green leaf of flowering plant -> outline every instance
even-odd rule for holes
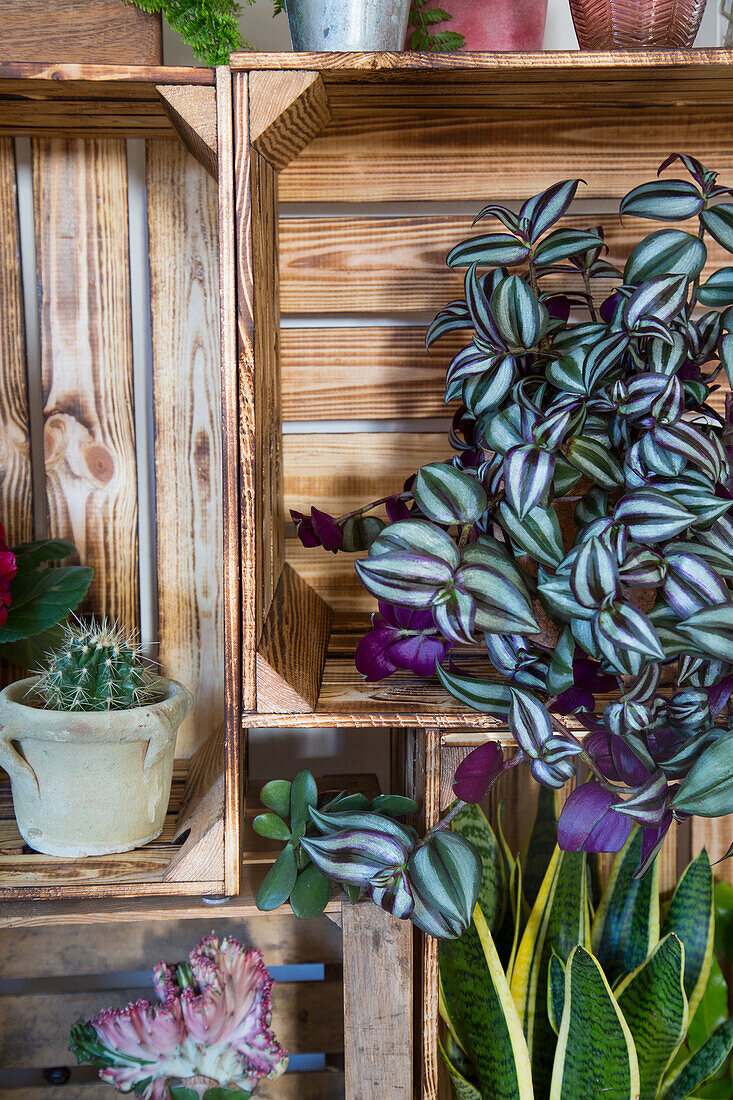
[[[733,304],[733,267],[724,267],[712,273],[708,280],[699,287],[697,297],[699,304],[720,308],[724,308]]]
[[[65,566],[51,569],[46,568],[25,570],[21,568],[10,586],[11,603],[4,625],[0,626],[0,645],[36,635],[65,619],[71,610],[77,607],[87,592],[93,576],[93,569],[83,566]]]
[[[487,497],[484,488],[477,479],[446,463],[434,463],[419,468],[412,490],[415,501],[423,514],[434,522],[447,525],[473,523],[479,520],[487,508]]]
[[[602,247],[605,243],[602,237],[589,232],[570,228],[564,228],[553,231],[536,246],[534,253],[535,262],[541,266],[551,265],[563,260],[580,255],[594,249]]]
[[[729,731],[723,731],[718,739],[704,751],[692,766],[672,800],[672,805],[676,810],[702,817],[719,817],[733,812],[733,734]]]

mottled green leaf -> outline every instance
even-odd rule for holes
[[[508,902],[508,885],[506,878],[504,863],[496,836],[479,805],[470,804],[465,807],[452,823],[452,829],[470,842],[479,853],[482,863],[482,876],[478,899],[478,903],[491,934],[495,936],[503,922]]]
[[[639,1093],[639,1070],[631,1034],[599,964],[581,945],[572,952],[566,968],[564,1009],[558,1039],[549,1100],[637,1100]]]
[[[533,1095],[529,1058],[518,1015],[496,949],[481,911],[477,907],[472,924],[459,939],[441,942],[439,950],[440,972],[443,995],[443,1010],[458,1041],[475,1067],[482,1097],[490,1097],[494,1100],[515,1100]]]
[[[643,879],[634,879],[634,874],[641,860],[642,830],[636,827],[614,861],[607,885],[594,919],[591,934],[593,951],[609,980],[615,983],[617,979],[632,972],[646,960],[659,939],[659,870],[657,861]]]
[[[686,1100],[699,1085],[719,1069],[728,1057],[733,1047],[733,1017],[719,1026],[703,1046],[693,1053],[688,1060],[664,1081],[660,1095],[660,1100]]]
[[[684,985],[689,1007],[690,1019],[694,1016],[708,980],[713,952],[714,929],[713,890],[713,875],[708,854],[704,849],[688,866],[678,884],[661,928],[661,937],[673,933],[678,936],[684,947],[685,956]]]
[[[623,1013],[633,1038],[639,1067],[640,1081],[640,1100],[655,1100],[662,1076],[685,1035],[688,1019],[687,1002],[683,987],[684,949],[680,940],[671,934],[660,941],[645,963],[623,981],[615,990],[615,997]]]

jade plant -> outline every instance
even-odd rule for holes
[[[478,894],[481,875],[481,858],[469,840],[448,829],[453,814],[449,814],[422,839],[413,828],[394,819],[415,812],[419,806],[407,797],[389,795],[379,796],[370,802],[364,795],[332,792],[320,797],[313,774],[302,770],[293,781],[274,780],[264,786],[259,797],[270,812],[257,816],[252,824],[258,834],[285,844],[257,893],[258,909],[272,910],[289,900],[294,913],[303,919],[320,915],[329,900],[332,882],[342,885],[354,903],[364,894],[385,911],[400,919],[410,919],[418,928],[441,939],[459,936],[469,925]]]
[[[139,706],[152,700],[156,695],[155,680],[143,658],[141,648],[132,636],[115,624],[111,624],[105,619],[98,623],[93,617],[87,625],[77,618],[66,624],[59,647],[48,654],[35,686],[35,694],[48,709],[66,711],[87,711],[124,710]]]
[[[449,438],[453,457],[425,465],[391,496],[344,516],[293,512],[297,532],[305,544],[365,553],[355,570],[380,607],[356,652],[357,668],[371,681],[404,669],[437,676],[448,692],[463,704],[507,721],[519,750],[509,759],[483,745],[467,768],[479,799],[504,770],[525,762],[538,782],[560,788],[583,762],[592,778],[578,787],[563,809],[559,841],[565,849],[618,851],[636,823],[643,827],[640,872],[650,865],[671,823],[692,814],[715,817],[733,812],[733,742],[726,712],[733,687],[733,535],[731,467],[733,428],[709,400],[723,379],[733,377],[733,265],[710,270],[711,245],[733,253],[733,205],[715,173],[688,154],[672,154],[658,171],[679,167],[683,176],[642,183],[622,199],[621,217],[665,223],[635,243],[621,273],[608,263],[601,228],[580,228],[564,219],[582,180],[567,179],[530,198],[517,210],[492,202],[475,219],[499,221],[499,229],[461,241],[447,254],[450,268],[465,271],[464,296],[442,309],[427,332],[427,346],[450,333],[465,332],[469,341],[447,367],[445,400],[457,403]],[[487,672],[460,662],[481,643]],[[468,797],[459,776],[455,793]]]
[[[236,939],[211,935],[204,938],[191,952],[186,962],[171,966],[161,961],[153,968],[153,985],[160,1004],[142,999],[122,1009],[106,1009],[89,1021],[80,1021],[71,1028],[70,1048],[80,1062],[98,1067],[100,1079],[113,1085],[119,1093],[131,1093],[143,1100],[247,1100],[262,1079],[274,1080],[286,1070],[288,1058],[270,1030],[272,980],[257,949],[243,947]]]
[[[641,882],[634,875],[643,839],[638,826],[615,861],[605,890],[599,897],[591,855],[563,851],[552,844],[555,825],[544,799],[524,859],[512,860],[500,829],[496,835],[477,806],[467,807],[452,824],[471,837],[484,858],[482,886],[471,927],[461,938],[440,944],[440,1011],[447,1028],[441,1048],[455,1095],[460,1100],[563,1100],[607,1096],[620,1100],[681,1100],[693,1096],[727,1096],[726,1067],[733,1044],[733,1020],[728,1018],[727,1004],[711,1013],[713,980],[711,968],[714,936],[713,878],[709,859],[704,851],[686,868],[668,905],[660,902],[658,860]],[[722,1073],[723,1077],[707,1086],[702,1083]]]

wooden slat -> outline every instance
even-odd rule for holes
[[[691,821],[691,849],[693,857],[705,846],[712,862],[720,860],[733,842],[733,814],[721,818],[709,819],[694,817]],[[715,867],[715,876],[733,884],[733,860],[727,859]]]
[[[380,327],[357,328],[282,328],[280,336],[282,375],[282,416],[284,421],[343,419],[421,419],[448,415],[444,401],[445,369],[451,358],[468,340],[468,334],[444,339],[429,352],[425,348],[425,327],[406,326]]]
[[[377,433],[285,435],[283,439],[284,495],[286,510],[308,511],[311,506],[335,515],[343,514],[388,494],[402,491],[404,481],[425,463],[450,459],[452,452],[445,433],[431,432],[420,433],[384,432]]]
[[[154,921],[141,921],[101,926],[91,934],[88,928],[78,925],[54,928],[18,929],[0,934],[0,969],[4,980],[61,977],[65,975],[92,975],[145,970],[161,957],[170,960],[183,959],[197,942],[214,929],[219,936],[231,936],[261,950],[269,966],[308,963],[341,964],[341,933],[326,916],[310,921],[300,921],[291,914],[270,914],[267,920],[247,919],[223,915],[218,907],[209,906],[209,919]]]
[[[159,659],[164,672],[184,682],[194,694],[195,707],[178,732],[176,755],[191,756],[224,719],[224,686],[221,499],[222,495],[221,402],[218,319],[218,231],[216,186],[180,142],[159,141],[147,143],[147,174],[153,350],[156,487],[157,570],[160,650]],[[171,262],[171,242],[175,242],[176,263]]]
[[[283,218],[280,231],[282,311],[303,314],[326,311],[343,311],[360,313],[439,309],[462,292],[465,271],[451,271],[446,265],[446,256],[451,247],[465,239],[494,231],[491,224],[471,229],[472,217],[454,215],[387,218],[365,217]],[[628,219],[621,226],[615,215],[569,217],[560,224],[584,229],[593,224],[603,224],[609,249],[608,260],[622,269],[630,250],[641,238],[661,225]],[[713,242],[709,242],[706,274],[726,263],[727,252]],[[549,275],[542,284],[546,290],[575,286],[572,275]],[[612,285],[607,278],[594,280],[595,296],[601,301]],[[648,167],[653,175],[655,162]]]
[[[89,137],[114,135],[142,137],[173,136],[174,130],[156,90],[155,84],[213,85],[213,71],[204,68],[95,65],[0,62],[0,133],[36,136],[73,133]]]
[[[226,65],[216,71],[217,121],[219,276],[222,444],[222,496],[223,560],[222,589],[223,611],[225,728],[225,786],[224,857],[225,889],[231,897],[240,890],[240,814],[243,810],[240,774],[247,774],[246,739],[241,737],[241,707],[252,704],[255,698],[254,649],[256,640],[250,625],[244,626],[242,551],[249,536],[240,524],[251,521],[246,500],[242,503],[240,496],[245,478],[240,468],[239,429],[240,402],[237,336],[238,311],[231,307],[237,300],[237,270],[235,197],[238,193],[234,176],[235,147],[231,73]],[[245,113],[238,118],[245,131],[237,136],[237,152],[247,153],[247,117],[245,88]]]
[[[227,661],[236,655],[232,675],[227,678],[228,722],[240,701],[239,681],[241,677],[241,705],[246,711],[254,708],[256,696],[255,652],[258,641],[255,502],[256,496],[254,343],[254,304],[253,295],[251,167],[249,141],[249,99],[247,79],[240,76],[233,81],[228,68],[217,69],[220,238],[220,293],[222,305],[222,368],[223,428],[225,444],[224,505],[225,586],[226,627],[225,646]],[[231,331],[232,314],[222,303],[236,301],[236,334]]]
[[[410,923],[389,917],[374,905],[367,902],[358,905],[344,904],[342,914],[343,942],[344,1023],[346,1096],[355,1100],[360,1097],[401,1098],[408,1100],[413,1096],[413,929]]]
[[[724,137],[733,120],[732,108],[719,106],[717,100],[685,112],[642,104],[632,111],[600,107],[591,108],[579,101],[572,110],[534,109],[529,117],[526,107],[499,111],[461,109],[453,99],[419,110],[420,102],[416,94],[409,108],[403,110],[391,105],[379,112],[355,110],[334,120],[281,174],[281,200],[290,202],[401,201],[476,201],[523,199],[564,177],[577,174],[587,181],[578,194],[599,198],[619,198],[631,188],[651,178],[671,148],[694,148],[703,163],[713,165],[725,176],[733,167],[733,157]]]
[[[316,706],[331,628],[332,612],[322,599],[285,563],[264,628],[257,655],[257,707],[259,711],[312,711]]]
[[[175,839],[184,839],[179,851],[174,854],[164,874],[164,879],[170,882],[185,881],[224,880],[224,828],[226,783],[225,766],[225,730],[222,722],[221,728],[213,732],[206,743],[200,747],[191,762],[175,827]]]
[[[266,1082],[258,1087],[257,1096],[263,1100],[335,1100],[344,1100],[344,1073],[333,1070],[320,1072],[290,1073],[272,1083]],[[64,1086],[28,1086],[17,1088],[0,1088],[0,1100],[69,1100],[71,1090],[68,1084]],[[99,1082],[75,1082],[73,1086],[75,1095],[73,1100],[110,1100],[110,1085]]]
[[[331,116],[326,91],[321,77],[315,72],[298,72],[283,74],[256,72],[249,77],[251,100],[251,140],[253,145],[276,169],[281,170],[300,153],[327,124]]]
[[[20,261],[15,162],[12,140],[0,138],[0,287],[0,341],[2,345],[2,369],[0,377],[0,517],[11,545],[32,538],[33,510],[30,453],[30,433],[23,316],[23,298]]]
[[[14,0],[0,0],[0,25],[2,29],[2,56],[6,59],[29,62],[87,62],[116,64],[122,61],[134,65],[162,65],[162,35],[160,15],[151,15],[120,0],[88,0],[81,6],[74,0],[26,0],[20,5]]]
[[[136,468],[133,403],[125,142],[40,139],[33,143],[37,262],[40,299],[42,372],[45,427],[46,493],[50,533],[74,541],[81,560],[95,569],[87,604],[97,612],[110,614],[132,630],[139,624],[139,605]]]
[[[244,865],[241,874],[241,893],[213,906],[202,900],[201,895],[208,895],[213,891],[221,895],[221,884],[216,891],[215,884],[177,884],[153,883],[151,889],[145,884],[135,884],[135,893],[132,897],[128,888],[106,887],[106,897],[91,893],[68,897],[66,891],[48,889],[40,900],[6,902],[0,908],[0,928],[47,927],[77,923],[81,925],[104,924],[154,919],[160,920],[201,918],[213,922],[235,913],[238,919],[271,919],[272,913],[263,913],[257,909],[254,898],[271,864]],[[325,911],[332,914],[340,912],[340,899],[331,899]],[[180,895],[186,890],[191,896],[181,897],[171,896],[175,889]]]
[[[140,997],[153,998],[152,987],[125,990],[116,989],[44,994],[14,994],[0,998],[0,1064],[4,1070],[63,1065],[69,1061],[68,1042],[70,1026],[80,1018],[88,1019],[108,1005],[123,1005]],[[273,1027],[281,1043],[293,1053],[317,1051],[332,1053],[343,1050],[342,985],[341,980],[327,979],[319,982],[278,983],[273,990]]]
[[[277,194],[277,176],[275,170],[263,156],[252,152],[252,264],[256,275],[254,285],[254,323],[253,344],[255,380],[255,416],[254,439],[256,480],[255,484],[256,562],[256,622],[258,637],[261,632],[279,581],[284,559],[282,516],[282,477],[279,355],[278,341],[279,317]]]

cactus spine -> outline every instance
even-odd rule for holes
[[[93,619],[87,624],[77,621],[66,624],[64,636],[58,649],[46,655],[46,668],[41,671],[36,690],[46,707],[53,710],[82,711],[126,710],[143,704],[154,696],[153,678],[143,661],[139,644],[115,624],[111,624],[105,619],[99,624]]]

